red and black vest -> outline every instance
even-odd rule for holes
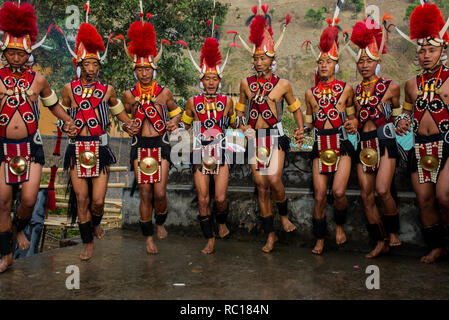
[[[194,108],[198,118],[201,123],[201,133],[204,134],[206,139],[210,136],[214,137],[219,133],[223,133],[225,126],[224,112],[226,107],[227,101],[227,97],[222,95],[217,95],[214,102],[215,106],[215,110],[207,110],[207,106],[204,95],[194,96]]]
[[[359,103],[361,107],[359,114],[359,123],[358,128],[361,129],[365,125],[368,120],[371,120],[376,126],[378,128],[392,121],[391,116],[387,119],[385,111],[380,111],[378,107],[387,91],[391,83],[391,80],[379,78],[376,83],[374,87],[373,91],[370,97],[365,99],[365,101],[359,99]],[[356,97],[359,98],[363,95],[363,89],[361,84],[359,84],[356,89]]]
[[[345,89],[346,83],[342,81],[335,80],[335,82],[330,87],[330,94],[328,95],[323,94],[320,84],[312,88],[312,93],[319,107],[319,111],[314,114],[314,127],[319,130],[325,129],[325,125],[328,120],[334,128],[338,128],[343,125],[343,120],[340,113],[336,107]]]
[[[428,111],[441,133],[449,132],[449,105],[445,104],[440,95],[440,89],[449,77],[449,68],[442,65],[441,74],[439,70],[432,74],[428,73],[424,74],[424,82],[420,74],[416,78],[418,89],[418,97],[415,102],[414,107],[414,119],[413,128],[416,133],[419,128],[419,124],[425,112]],[[425,90],[426,84],[429,89],[433,85],[435,89],[434,92],[428,91]]]
[[[69,112],[77,128],[78,135],[86,125],[92,136],[98,136],[106,133],[110,124],[109,117],[109,105],[103,100],[107,92],[108,86],[97,81],[92,87],[92,96],[83,98],[83,91],[84,91],[81,80],[76,80],[70,83],[74,99],[77,105],[77,108],[71,108]],[[95,110],[98,110],[98,118]]]
[[[0,69],[0,78],[7,91],[6,98],[1,108],[0,115],[0,137],[5,138],[8,125],[16,112],[19,112],[27,128],[28,136],[32,135],[37,131],[40,112],[39,111],[39,105],[38,101],[33,102],[29,99],[28,94],[32,94],[30,90],[37,74],[32,69],[28,68],[19,79],[15,78],[8,67],[4,67]]]
[[[155,98],[159,96],[164,89],[165,88],[156,83],[155,84],[153,95],[150,99],[143,99],[140,90],[138,83],[135,87],[131,92],[135,98],[139,98],[137,108],[134,115],[134,119],[138,122],[140,128],[139,133],[140,135],[143,122],[147,119],[151,124],[159,135],[163,135],[166,131],[166,124],[167,118],[163,116],[165,115],[160,113],[154,103]]]
[[[269,80],[262,81],[255,75],[247,78],[248,85],[252,95],[251,106],[249,117],[249,124],[254,130],[259,116],[261,116],[268,125],[272,128],[278,121],[278,120],[272,111],[267,101],[268,96],[277,84],[279,83],[280,77],[274,74],[273,73]]]

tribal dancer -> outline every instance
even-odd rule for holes
[[[99,239],[103,238],[105,232],[100,225],[104,210],[104,204],[108,181],[110,165],[116,163],[116,159],[108,144],[107,130],[110,125],[109,112],[125,124],[121,127],[131,136],[137,133],[137,127],[128,116],[121,101],[117,99],[116,92],[112,86],[101,83],[98,79],[99,72],[107,53],[102,38],[91,24],[87,22],[81,25],[77,35],[75,52],[69,49],[74,58],[78,78],[64,86],[62,93],[63,103],[68,113],[75,122],[76,130],[76,139],[70,139],[65,155],[64,164],[64,170],[70,170],[70,179],[69,186],[71,190],[69,213],[74,221],[77,215],[82,242],[86,245],[80,256],[81,260],[87,260],[92,257],[94,246],[94,235]],[[90,7],[88,0],[86,8],[88,18]],[[99,51],[106,51],[104,55],[100,56]]]
[[[161,50],[157,55],[156,36],[153,24],[143,21],[143,12],[141,12],[142,19],[133,23],[128,30],[129,46],[124,48],[133,62],[133,70],[138,82],[133,89],[126,91],[123,98],[125,108],[128,113],[132,113],[133,117],[139,128],[138,134],[133,137],[130,160],[140,192],[140,226],[143,234],[146,238],[146,250],[148,254],[156,254],[158,249],[154,241],[153,209],[154,207],[157,237],[164,240],[167,236],[167,232],[164,226],[167,216],[167,199],[166,192],[171,151],[168,134],[178,128],[182,110],[175,104],[172,93],[166,88],[158,84],[156,80],[157,63],[162,55],[162,45],[166,40],[161,40]]]
[[[36,202],[41,180],[42,168],[45,162],[41,137],[38,129],[39,115],[39,97],[44,105],[57,117],[63,120],[63,130],[73,136],[75,129],[73,121],[64,111],[59,102],[58,98],[45,78],[31,68],[33,60],[32,51],[42,45],[46,36],[37,44],[37,37],[38,33],[34,8],[28,3],[18,4],[9,1],[4,3],[0,11],[0,30],[4,31],[3,41],[0,41],[2,64],[5,66],[0,69],[0,97],[1,101],[0,120],[0,139],[1,143],[0,156],[1,165],[0,170],[0,254],[2,258],[0,265],[0,273],[5,271],[13,262],[12,248],[13,236],[13,228],[20,250],[28,250],[30,243],[23,232],[29,222]],[[21,199],[17,214],[12,222],[10,217],[13,194],[17,192],[21,184]]]
[[[356,134],[357,122],[353,105],[353,90],[351,86],[334,78],[339,68],[338,62],[339,58],[338,54],[339,44],[338,38],[339,32],[337,25],[340,19],[337,18],[339,9],[338,5],[333,19],[326,19],[329,25],[322,33],[319,46],[320,52],[317,60],[316,83],[314,87],[306,92],[305,99],[307,105],[306,124],[309,128],[315,130],[315,143],[311,155],[313,162],[312,168],[314,189],[313,230],[314,234],[317,239],[316,245],[312,251],[315,254],[322,254],[324,247],[324,240],[327,229],[327,224],[325,212],[326,198],[326,191],[330,180],[332,184],[334,220],[336,224],[336,242],[339,246],[347,241],[346,235],[344,231],[344,224],[346,220],[347,208],[346,190],[351,170],[351,157],[354,153],[354,149],[348,138],[348,134]]]
[[[253,67],[257,74],[241,80],[239,102],[235,107],[240,128],[248,139],[250,163],[258,193],[258,198],[264,233],[268,236],[265,246],[261,249],[267,253],[271,252],[275,243],[278,239],[274,231],[273,224],[274,219],[270,196],[271,190],[273,195],[284,231],[291,232],[297,228],[288,220],[288,204],[283,184],[281,179],[284,165],[285,155],[290,149],[290,140],[285,134],[281,123],[284,101],[288,103],[288,110],[293,113],[297,126],[294,135],[300,145],[302,143],[304,130],[302,113],[300,108],[301,104],[294,96],[291,85],[288,80],[282,79],[274,73],[276,69],[276,50],[280,44],[287,26],[291,20],[291,16],[287,15],[282,34],[278,41],[274,44],[272,29],[270,23],[271,19],[268,13],[268,5],[259,5],[252,8],[254,14],[250,27],[250,34],[249,41],[254,45],[251,49],[239,35],[242,44],[253,57]]]
[[[377,246],[365,257],[372,258],[389,251],[389,246],[397,246],[401,245],[398,235],[399,229],[399,216],[397,206],[390,190],[396,167],[396,162],[399,156],[393,119],[401,113],[400,102],[400,87],[394,81],[380,77],[381,55],[386,53],[385,45],[386,31],[382,33],[382,28],[370,18],[366,18],[363,22],[357,22],[352,31],[351,41],[360,48],[358,55],[354,53],[358,71],[364,80],[357,87],[355,91],[355,102],[359,124],[358,129],[360,135],[359,152],[357,171],[360,186],[363,205],[368,223],[367,227],[370,237]],[[379,196],[384,214],[382,220],[376,205],[374,190]],[[385,237],[389,237],[389,243],[385,242]]]
[[[410,17],[410,38],[400,31],[400,34],[417,46],[417,57],[422,73],[408,80],[405,86],[405,101],[403,105],[403,112],[396,120],[396,131],[400,136],[411,130],[412,123],[415,139],[415,144],[409,155],[409,169],[411,173],[412,184],[417,197],[421,221],[423,225],[423,236],[429,248],[430,252],[420,260],[424,263],[433,263],[440,257],[446,255],[444,239],[448,232],[449,218],[449,165],[446,160],[449,156],[449,88],[449,68],[445,66],[447,59],[446,51],[449,41],[447,30],[449,22],[445,24],[441,11],[436,5],[424,3],[415,8]]]
[[[227,159],[226,152],[225,134],[229,125],[235,127],[236,118],[231,97],[220,95],[221,82],[227,59],[222,66],[222,56],[219,49],[219,43],[213,36],[206,38],[201,50],[200,65],[196,63],[189,52],[192,62],[200,74],[200,86],[202,90],[202,94],[188,99],[182,118],[185,128],[189,129],[193,125],[194,141],[192,157],[194,181],[198,196],[200,226],[204,236],[208,241],[205,247],[201,252],[205,254],[214,254],[215,242],[215,220],[218,225],[218,233],[221,239],[230,234],[226,224],[228,213],[228,206],[226,198],[229,176],[229,164],[232,160]],[[209,188],[211,177],[214,181],[215,191],[215,201],[211,215],[210,204]],[[180,43],[187,46],[186,42],[182,41]]]

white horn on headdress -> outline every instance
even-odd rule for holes
[[[411,38],[404,33],[397,27],[394,25],[395,28],[400,35],[405,39],[416,46],[417,46],[417,43],[416,43],[410,39]]]
[[[335,26],[335,21],[338,17],[339,13],[344,2],[344,0],[338,0],[337,3],[334,15],[331,26]]]
[[[51,24],[48,29],[46,34],[45,35],[42,39],[42,40],[37,43],[33,45],[32,45],[31,49],[34,50],[38,48],[43,44],[46,39],[47,36],[50,32],[54,25],[52,24]]]
[[[448,18],[446,23],[443,27],[439,34],[440,38],[442,39],[444,38],[444,34],[445,34],[449,27],[449,18]]]
[[[202,74],[202,70],[201,69],[194,59],[188,46],[186,42],[184,41],[177,41],[176,43],[180,44],[186,47],[187,50],[191,60],[194,66],[200,74],[201,72]]]
[[[101,57],[100,59],[102,63],[105,59],[106,59],[108,51],[109,46],[111,39],[114,34],[112,33],[111,33],[108,38],[108,42],[107,43],[105,53]]]
[[[70,53],[73,57],[73,58],[77,59],[77,56],[71,48],[66,37],[64,33],[60,27],[56,25],[53,26],[63,35],[63,36],[65,40],[66,44],[67,47]]]
[[[250,49],[250,48],[246,42],[244,41],[240,35],[239,33],[238,36],[244,47],[250,54],[253,54],[254,50]]]
[[[282,41],[286,30],[287,26],[289,23],[291,19],[291,15],[287,14],[285,18],[286,19],[284,25],[282,32],[278,40],[275,44],[274,49],[275,53],[277,50],[277,49]]]
[[[226,57],[221,69],[221,72],[222,74],[227,64],[230,52],[230,51],[233,46],[234,45],[231,45],[235,43],[235,39],[237,35],[238,34],[235,34],[232,42],[227,51]]]
[[[90,0],[87,0],[86,6],[87,4],[86,17],[86,23],[88,23],[89,15],[90,4]]]
[[[155,57],[154,61],[157,65],[157,62],[161,59],[163,51],[163,43],[166,42],[167,42],[169,46],[169,42],[167,40],[163,39],[161,41],[160,49],[158,55]]]

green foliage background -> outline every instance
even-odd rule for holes
[[[164,53],[159,65],[157,80],[163,85],[167,86],[175,95],[180,95],[185,99],[194,93],[193,86],[197,86],[197,73],[180,45],[173,45],[176,40],[185,40],[193,50],[199,50],[206,37],[210,36],[212,30],[207,25],[207,20],[212,20],[212,15],[216,15],[216,24],[221,25],[224,21],[229,6],[216,1],[215,11],[213,7],[213,0],[143,0],[144,12],[152,14],[151,22],[155,28],[157,36],[158,50],[160,50],[160,41],[163,37],[172,43],[171,47],[164,46]],[[130,24],[139,18],[139,0],[103,1],[92,0],[91,5],[91,13],[89,17],[89,22],[96,27],[106,44],[108,35],[112,33],[123,34],[127,39],[127,31]],[[75,75],[75,69],[72,63],[72,58],[67,48],[63,36],[54,28],[49,35],[45,44],[48,50],[38,49],[35,53],[37,63],[44,68],[52,68],[47,78],[54,89],[60,92],[64,84],[72,80]],[[80,23],[85,22],[84,0],[35,0],[30,2],[36,9],[39,32],[41,38],[51,23],[55,23],[67,34],[75,34],[76,30],[66,30],[65,26],[67,17],[66,8],[71,5],[76,5],[80,11]],[[119,94],[134,85],[135,81],[131,68],[131,64],[120,41],[120,46],[110,43],[108,57],[103,69],[101,79],[115,87]],[[74,42],[69,42],[74,50]]]

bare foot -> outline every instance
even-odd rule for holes
[[[285,232],[291,232],[295,230],[296,228],[296,226],[292,223],[289,220],[287,216],[280,216],[280,218],[283,228]]]
[[[222,237],[222,239],[227,236],[230,232],[226,225],[227,224],[218,224],[218,232],[221,239]]]
[[[340,226],[336,225],[336,241],[337,245],[339,245],[343,244],[347,241],[346,234],[345,234],[343,226]]]
[[[208,241],[204,249],[200,251],[204,254],[213,254],[214,252],[215,240],[214,236],[213,238],[208,239]]]
[[[22,250],[28,250],[30,246],[30,242],[29,241],[25,235],[23,231],[16,233],[16,237],[19,249]]]
[[[104,237],[105,233],[104,229],[99,225],[98,226],[94,226],[94,234],[96,238],[100,240]]]
[[[390,247],[394,247],[401,246],[402,244],[397,233],[391,233],[390,236],[389,245]]]
[[[277,234],[276,236],[275,232],[270,232],[272,233],[269,233],[266,244],[265,245],[262,249],[265,253],[269,253],[273,250],[274,244],[278,239]]]
[[[154,241],[154,240],[153,236],[148,236],[146,240],[146,252],[149,254],[156,254],[158,253],[158,249]]]
[[[316,245],[312,251],[312,253],[319,255],[321,255],[323,253],[324,247],[324,239],[317,239]]]
[[[447,254],[446,250],[442,248],[435,248],[437,249],[433,249],[428,255],[424,256],[421,258],[421,262],[428,264],[436,262],[437,259],[441,257],[446,256]]]
[[[162,240],[166,239],[168,234],[164,226],[163,225],[161,226],[156,224],[157,234],[158,239]]]
[[[94,243],[92,240],[92,242],[85,244],[85,246],[80,256],[80,258],[82,261],[86,261],[93,257],[93,253],[94,247]]]
[[[5,272],[8,268],[8,267],[12,265],[14,261],[13,259],[13,255],[12,253],[6,256],[3,256],[3,257],[0,263],[0,273],[1,273]]]
[[[364,256],[367,258],[374,258],[379,256],[382,254],[388,253],[389,252],[389,248],[388,244],[384,241],[378,241],[376,247],[369,253]]]

